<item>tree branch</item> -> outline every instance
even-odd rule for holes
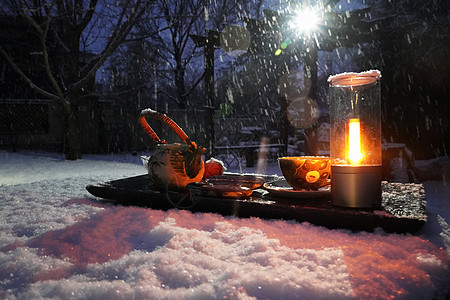
[[[72,83],[72,87],[81,86],[87,83],[89,79],[94,77],[95,73],[104,63],[109,57],[125,39],[127,35],[128,35],[132,28],[147,10],[148,8],[155,0],[147,1],[143,4],[138,0],[132,8],[130,8],[132,12],[130,14],[126,21],[120,24],[119,20],[115,30],[103,51],[82,68],[81,72],[82,76],[78,82]],[[120,19],[123,19],[124,12],[128,8],[124,7]]]
[[[174,97],[165,91],[163,90],[158,90],[158,94],[162,94],[166,95],[169,99],[170,100],[174,101],[178,106],[180,103],[176,97]]]
[[[97,6],[97,0],[91,0],[89,4],[87,12],[81,21],[77,26],[79,27],[80,32],[82,32],[84,28],[88,25],[92,18],[95,11],[95,7]]]
[[[198,79],[192,86],[183,96],[188,96],[198,85],[202,80],[204,78],[205,72],[203,72],[201,76]]]
[[[34,90],[40,94],[50,99],[57,100],[60,98],[56,95],[41,88],[34,84],[34,82],[24,73],[22,71],[19,67],[11,58],[1,45],[0,46],[0,51],[6,60],[16,73],[18,73],[21,78]]]

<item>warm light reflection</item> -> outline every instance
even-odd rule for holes
[[[356,118],[349,120],[348,129],[348,162],[352,165],[359,165],[363,159],[363,155],[361,149],[360,125],[360,119]]]

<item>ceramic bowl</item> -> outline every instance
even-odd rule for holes
[[[329,157],[321,156],[294,156],[290,157],[283,157],[279,158],[279,165],[285,179],[295,190],[316,190],[323,186],[329,184],[329,179],[331,171],[331,161]]]

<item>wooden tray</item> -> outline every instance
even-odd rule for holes
[[[331,203],[329,194],[322,197],[302,198],[291,199],[287,197],[276,197],[263,188],[256,189],[251,196],[243,198],[228,198],[204,196],[200,193],[192,194],[187,189],[183,190],[165,192],[157,190],[146,174],[107,182],[91,184],[85,187],[91,194],[106,201],[123,205],[135,205],[165,210],[174,208],[174,204],[182,208],[188,209],[193,212],[207,212],[240,217],[258,217],[266,219],[276,219],[295,220],[301,222],[308,222],[332,229],[343,228],[357,231],[362,230],[371,231],[379,226],[388,232],[414,232],[421,228],[426,222],[426,204],[423,184],[403,183],[382,183],[382,208],[378,210],[367,210],[335,207]],[[263,178],[267,181],[281,178],[266,176]]]

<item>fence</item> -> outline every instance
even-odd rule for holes
[[[23,148],[62,152],[64,148],[65,129],[64,115],[56,102],[47,100],[0,100],[0,148],[7,149]],[[117,105],[112,101],[92,101],[80,107],[78,114],[82,136],[83,151],[87,153],[132,151],[145,152],[151,152],[156,143],[144,132],[138,121],[140,110],[135,108],[125,109]],[[262,138],[268,138],[267,144],[277,144],[275,156],[283,149],[280,134],[276,127],[276,123],[267,116],[246,116],[240,118],[232,117],[226,118],[218,116],[215,119],[215,139],[216,153],[233,160],[245,158],[243,148],[257,149]],[[177,123],[193,141],[200,145],[206,145],[205,138],[204,111],[200,109],[190,109],[186,110],[169,110],[164,112]],[[149,119],[149,124],[160,137],[170,143],[181,142],[174,132],[166,125],[159,121]],[[228,146],[233,146],[242,149],[234,151]]]
[[[55,102],[43,99],[32,100],[22,99],[2,99],[0,102],[0,148],[16,150],[16,148],[22,148],[41,149],[53,151],[62,151],[62,144],[63,131],[60,123],[62,122],[60,113]]]

